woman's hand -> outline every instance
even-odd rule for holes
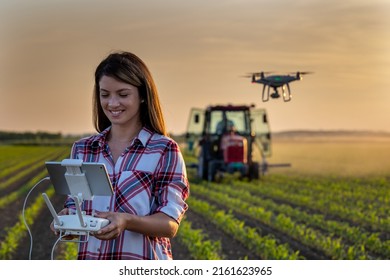
[[[104,240],[117,239],[124,230],[128,230],[146,235],[152,237],[164,237],[171,238],[175,236],[178,228],[178,223],[170,217],[161,212],[145,216],[140,216],[128,213],[112,212],[102,212],[96,211],[95,217],[108,219],[110,223],[99,231],[93,234],[96,238]]]
[[[54,233],[57,237],[60,233],[59,230],[55,229],[54,226],[54,221],[52,221],[50,225],[50,228]],[[69,240],[71,240],[76,238],[79,236],[71,235],[64,235],[63,234],[62,239]],[[69,214],[69,210],[68,208],[64,208],[59,212],[58,213],[59,216],[63,215],[67,215]]]
[[[93,236],[99,239],[104,240],[109,240],[114,239],[120,236],[121,233],[126,229],[127,221],[131,215],[132,214],[113,212],[104,212],[96,211],[95,213],[95,217],[108,219],[110,222],[109,224],[101,229],[97,232],[93,233]]]

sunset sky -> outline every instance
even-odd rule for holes
[[[390,131],[390,0],[264,0],[186,1],[172,0],[158,1],[34,0],[0,0],[0,130],[13,131],[43,131],[69,133],[94,133],[91,116],[91,99],[95,66],[112,51],[124,50],[133,52],[142,58],[149,67],[156,81],[169,131],[173,133],[185,132],[190,107],[202,108],[214,104],[253,104],[268,111],[271,129],[277,131],[300,129],[326,130],[341,129]],[[258,71],[272,71],[279,73],[302,71],[315,72],[292,84],[293,101],[285,103],[280,99],[262,103],[261,98],[261,86],[239,76]]]

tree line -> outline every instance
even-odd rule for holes
[[[0,139],[1,141],[20,140],[31,140],[29,141],[36,140],[58,140],[63,138],[62,134],[60,133],[40,132],[14,132],[0,131]]]

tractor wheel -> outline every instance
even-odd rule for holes
[[[218,164],[216,161],[211,161],[207,164],[209,165],[208,172],[208,181],[212,182],[216,181],[216,177]]]
[[[258,162],[253,162],[249,167],[249,172],[248,177],[249,175],[249,180],[259,179],[260,178],[259,167],[260,167]]]
[[[198,178],[202,179],[203,180],[208,180],[208,163],[204,154],[203,148],[198,159]]]

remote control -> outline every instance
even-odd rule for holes
[[[93,233],[96,232],[105,226],[109,224],[109,220],[101,218],[94,217],[90,215],[83,215],[82,217],[84,222],[84,226],[82,226],[77,215],[60,215],[62,216],[57,216],[59,221],[59,225],[54,220],[54,228],[58,230],[63,231],[72,235],[85,235],[89,232]]]

